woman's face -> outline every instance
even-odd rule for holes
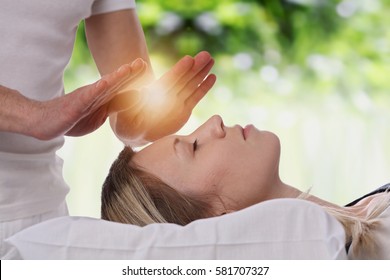
[[[247,126],[244,130],[241,126],[225,127],[220,116],[213,116],[206,122],[191,134],[187,136],[180,136],[172,135],[158,140],[135,155],[133,160],[145,170],[157,176],[178,191],[186,194],[198,196],[209,195],[215,198],[216,211],[232,211],[242,209],[265,200],[269,197],[272,187],[280,182],[278,171],[280,151],[279,139],[272,133],[258,130],[253,125]]]

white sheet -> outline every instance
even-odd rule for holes
[[[8,258],[38,259],[196,259],[346,259],[345,244],[345,233],[339,222],[329,215],[319,206],[306,201],[294,199],[277,199],[261,203],[241,211],[219,217],[196,221],[184,227],[171,224],[154,224],[143,227],[122,224],[84,217],[67,217],[57,218],[31,227],[11,237],[8,241],[13,248],[12,254]]]

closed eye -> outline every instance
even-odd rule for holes
[[[193,143],[193,151],[195,152],[196,151],[198,147],[198,143],[197,138]]]

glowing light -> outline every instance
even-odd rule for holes
[[[152,88],[154,89],[149,89],[142,92],[143,96],[142,101],[142,105],[146,107],[145,109],[153,110],[157,110],[162,109],[164,108],[167,102],[167,96],[163,90],[156,88]]]

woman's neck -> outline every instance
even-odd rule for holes
[[[342,206],[340,206],[319,198],[315,196],[308,193],[305,193],[294,187],[290,185],[286,184],[281,181],[279,181],[273,189],[268,198],[268,199],[283,198],[301,198],[315,203],[323,206],[340,208]]]
[[[369,200],[364,201],[368,203],[363,203],[350,207],[344,207],[330,202],[322,199],[316,196],[303,192],[296,188],[290,185],[284,183],[280,181],[277,186],[272,190],[274,190],[269,198],[269,199],[280,198],[299,198],[307,200],[317,204],[323,206],[337,210],[342,210],[351,214],[355,216],[360,216],[364,217],[367,213]]]

